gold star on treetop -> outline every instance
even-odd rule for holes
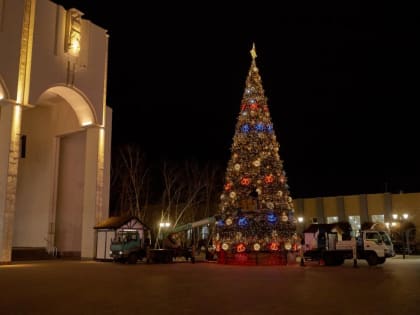
[[[251,55],[253,59],[254,60],[255,60],[257,56],[255,47],[255,43],[253,43],[252,49],[250,51]]]

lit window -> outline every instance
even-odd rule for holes
[[[384,217],[384,215],[372,215],[371,218],[372,218],[372,222],[375,223],[383,223],[385,222]]]
[[[352,236],[357,237],[359,233],[360,227],[361,229],[360,216],[349,216],[349,222],[352,228]]]
[[[327,217],[327,222],[328,224],[333,223],[339,222],[338,221],[338,216],[329,216],[331,217]]]
[[[209,230],[208,226],[203,226],[201,232],[201,238],[203,239],[207,239],[209,235]]]

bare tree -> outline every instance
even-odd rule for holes
[[[164,162],[162,166],[163,192],[162,190],[160,222],[172,222],[172,226],[174,227],[181,223],[189,222],[195,219],[194,210],[197,204],[202,202],[202,192],[205,186],[203,179],[202,173],[198,165],[187,160],[181,167],[177,165]],[[156,239],[155,247],[159,247],[158,239]],[[161,228],[159,225],[158,236],[161,232]]]
[[[217,211],[218,204],[223,182],[223,174],[219,166],[213,164],[207,163],[201,171],[202,177],[204,184],[204,188],[202,192],[202,198],[203,202],[197,212],[199,218],[205,218],[214,215]]]
[[[111,188],[113,192],[114,199],[113,206],[117,208],[115,214],[123,214],[134,215],[138,217],[142,220],[145,218],[148,204],[150,182],[149,177],[149,168],[146,164],[145,154],[144,154],[137,145],[126,144],[118,148],[114,157],[111,178]]]
[[[159,222],[171,222],[172,227],[199,220],[212,215],[216,210],[219,192],[219,187],[222,183],[220,175],[220,168],[208,164],[203,166],[196,161],[187,161],[180,163],[163,162],[158,169],[152,168],[147,165],[145,155],[137,145],[125,145],[118,148],[114,154],[111,178],[112,182],[111,186],[113,199],[112,204],[118,215],[126,214],[135,215],[151,228],[156,238],[155,248],[159,246],[158,240],[162,231]],[[152,170],[158,170],[158,174],[151,176]],[[158,181],[151,186],[151,177]],[[158,201],[153,196],[161,195]],[[152,191],[149,187],[154,187]],[[151,198],[151,204],[148,203]]]

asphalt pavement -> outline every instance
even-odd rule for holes
[[[144,315],[173,314],[219,314],[242,315],[261,314],[362,315],[411,315],[420,313],[420,256],[408,256],[404,259],[399,255],[386,261],[384,265],[369,267],[366,262],[359,260],[356,269],[351,261],[347,261],[343,266],[331,267],[310,263],[303,267],[298,264],[283,266],[238,266],[204,262],[193,263],[180,261],[168,264],[149,264],[141,262],[134,265],[125,265],[109,262],[64,260],[24,261],[0,266],[0,315],[51,314],[140,314]]]

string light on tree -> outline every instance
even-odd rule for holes
[[[279,155],[279,146],[274,130],[258,67],[256,63],[257,56],[254,44],[251,51],[252,61],[248,74],[238,116],[231,148],[231,156],[226,169],[224,190],[221,195],[218,215],[219,219],[216,225],[216,248],[222,251],[226,248],[232,253],[269,252],[274,252],[289,248],[293,241],[296,230],[296,222],[294,216],[293,201],[290,194],[286,173]]]

